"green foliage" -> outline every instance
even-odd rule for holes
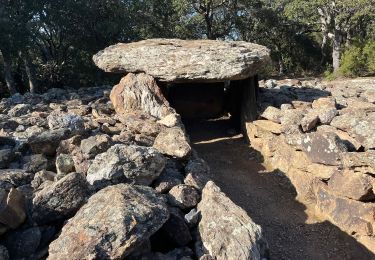
[[[339,74],[343,76],[350,77],[371,75],[375,74],[375,39],[363,45],[358,45],[349,47],[344,53],[341,59],[341,65],[339,70]]]
[[[375,0],[317,0],[313,1],[299,0],[122,0],[99,0],[95,1],[83,0],[0,0],[0,50],[17,84],[17,89],[21,91],[29,91],[29,82],[32,75],[39,86],[39,92],[48,88],[66,86],[89,86],[94,84],[111,83],[113,78],[94,67],[91,56],[98,51],[112,44],[157,37],[191,39],[245,40],[261,44],[270,48],[273,61],[271,68],[266,68],[269,74],[289,74],[299,75],[324,72],[332,63],[331,55],[336,44],[338,51],[344,50],[343,46],[357,46],[348,48],[343,55],[340,73],[351,76],[375,73],[375,42]],[[0,85],[5,86],[5,61],[0,65]]]
[[[343,75],[349,77],[353,77],[359,75],[363,72],[365,62],[362,50],[362,48],[354,46],[349,48],[344,52],[344,53],[341,59],[341,64],[339,72]]]
[[[366,61],[366,66],[369,74],[375,74],[375,40],[371,40],[373,41],[370,41],[364,46],[363,51],[363,56],[365,57]]]

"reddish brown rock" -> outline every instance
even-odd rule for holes
[[[342,171],[338,171],[334,173],[328,182],[328,187],[331,191],[340,196],[360,201],[370,201],[375,199],[375,194],[374,194],[372,185],[375,180],[372,176],[358,172],[347,170]]]
[[[317,99],[313,101],[312,106],[313,109],[323,109],[321,108],[328,109],[332,109],[336,108],[336,102],[334,97],[324,97]]]
[[[257,120],[252,123],[263,130],[271,132],[275,134],[281,134],[281,130],[282,128],[281,124],[275,123],[271,121],[265,120]]]
[[[142,111],[145,113],[160,119],[173,112],[173,109],[170,108],[168,101],[164,97],[158,85],[153,77],[144,73],[135,74],[129,73],[128,75],[121,79],[120,83],[112,89],[110,97],[117,114],[123,114],[132,113],[136,111]]]
[[[314,186],[314,190],[316,197],[316,209],[326,216],[331,222],[347,232],[352,234],[365,235],[374,235],[374,217],[375,205],[372,203],[365,203],[337,196],[330,192],[327,186],[321,182],[317,182]]]

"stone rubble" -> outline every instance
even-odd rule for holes
[[[264,163],[269,170],[276,170],[286,175],[294,186],[297,192],[297,199],[309,205],[313,205],[317,211],[341,229],[356,237],[360,241],[366,241],[366,246],[375,252],[375,240],[373,230],[375,226],[374,212],[375,162],[374,152],[375,124],[375,104],[369,93],[373,93],[375,89],[375,82],[373,78],[351,80],[341,80],[330,82],[318,82],[306,81],[293,83],[289,81],[274,81],[260,82],[259,120],[248,123],[246,127],[248,136],[252,147],[261,152],[264,158]]]
[[[215,205],[216,199],[209,200],[205,195],[208,184],[210,173],[208,165],[192,149],[179,115],[168,105],[158,85],[160,78],[147,71],[150,75],[143,73],[127,74],[115,88],[105,86],[82,89],[51,89],[43,94],[18,94],[0,101],[0,195],[2,203],[0,211],[0,259],[173,259],[206,259],[219,258],[226,252],[217,252],[208,240],[215,230],[211,230],[209,223],[219,218],[223,212],[219,210],[204,214],[211,207],[223,210],[223,206],[233,213],[233,223],[242,223],[244,228],[228,225],[216,234],[229,237],[228,255],[244,256],[248,259],[267,259],[266,244],[260,228],[242,211],[222,193],[216,196],[226,205]],[[261,46],[249,44],[219,42],[221,51],[232,57],[227,66],[233,67],[232,71],[214,71],[207,74],[207,80],[249,77],[268,57],[268,50]],[[216,55],[217,48],[209,48],[209,41],[191,42],[192,49],[183,50],[181,54],[191,52],[195,58],[207,51],[209,55]],[[174,78],[194,80],[201,77],[194,71],[190,74],[180,71],[184,76],[165,75],[168,80]],[[118,52],[111,47],[103,52],[117,54],[104,64],[117,66]],[[242,237],[248,238],[239,244],[234,239]],[[201,71],[206,65],[194,66]],[[241,254],[234,254],[234,245]],[[201,51],[195,47],[202,43]],[[134,58],[134,52],[128,52]],[[146,60],[152,66],[151,59]],[[185,68],[191,71],[195,67]],[[202,213],[204,222],[200,222]],[[156,57],[162,59],[163,55]],[[205,233],[200,235],[202,229]]]

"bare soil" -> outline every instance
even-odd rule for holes
[[[236,134],[227,118],[214,120],[187,121],[185,125],[189,134],[194,147],[202,158],[206,160],[210,166],[212,178],[233,201],[247,211],[248,215],[263,228],[264,234],[269,244],[271,259],[336,259],[340,260],[347,259],[375,259],[374,255],[352,237],[345,233],[329,222],[321,219],[313,213],[313,209],[309,209],[295,199],[296,193],[292,185],[282,172],[267,172],[261,163],[263,158],[258,152],[252,149],[241,134]]]

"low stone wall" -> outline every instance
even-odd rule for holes
[[[369,79],[328,82],[319,83],[312,81],[300,82],[296,80],[273,81],[261,82],[259,112],[258,120],[246,124],[246,131],[252,147],[257,150],[263,155],[264,163],[269,170],[279,170],[288,177],[298,193],[297,200],[314,207],[316,211],[341,229],[354,236],[364,243],[374,252],[375,202],[374,188],[375,177],[375,79]]]

